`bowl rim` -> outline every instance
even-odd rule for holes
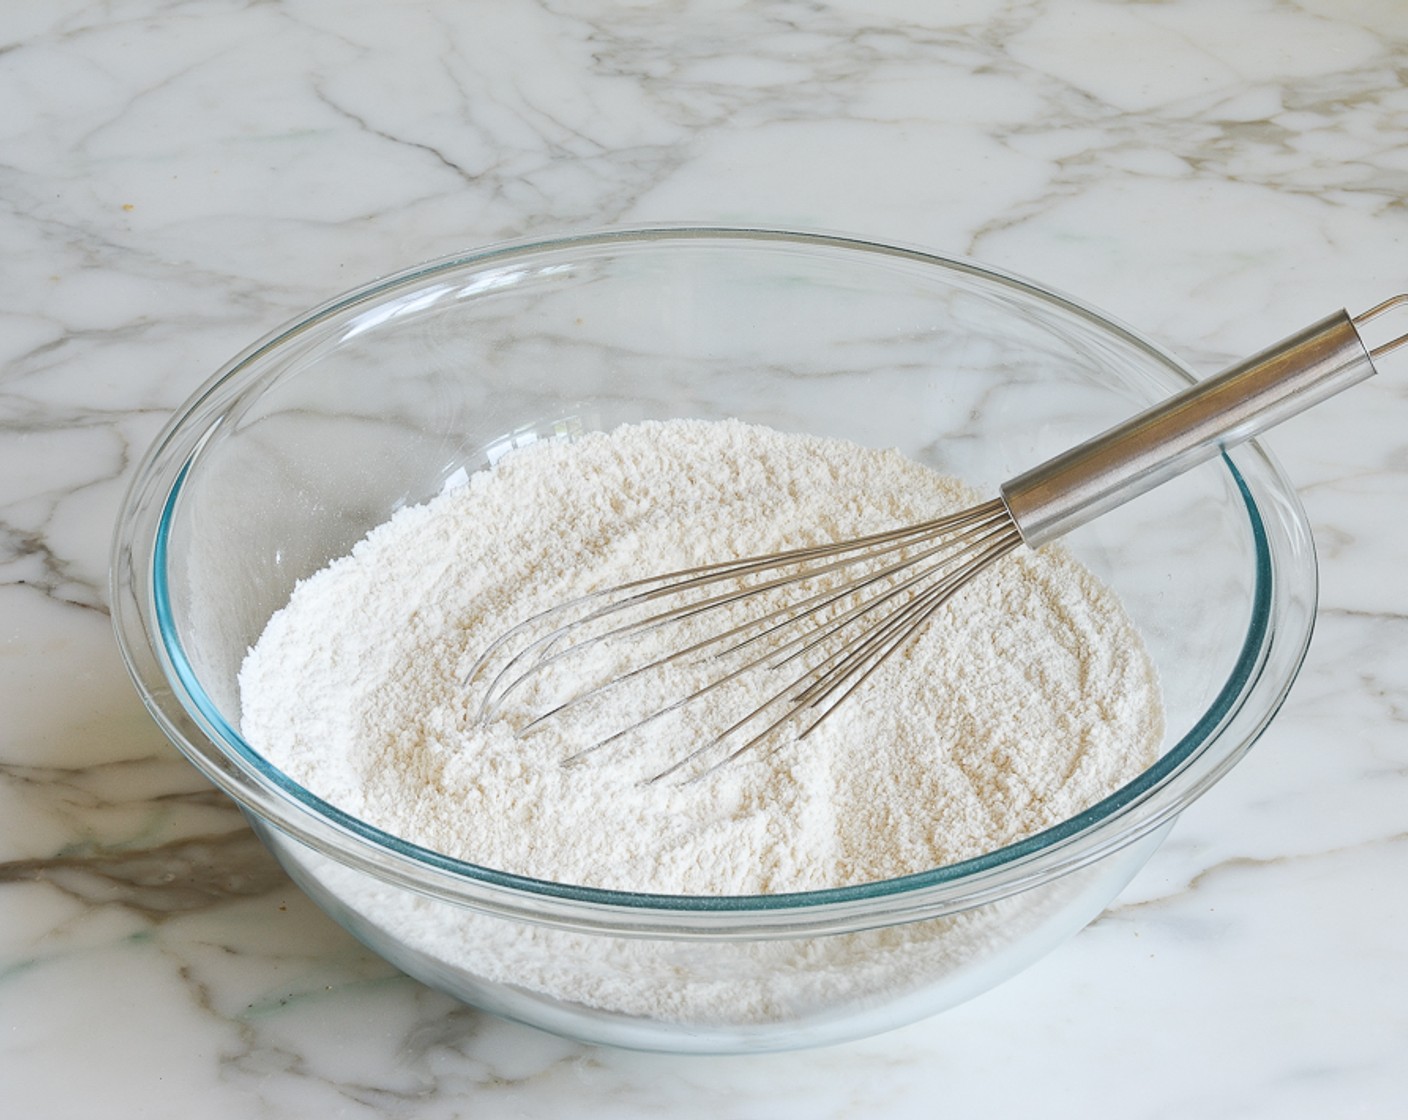
[[[751,246],[787,244],[825,252],[898,258],[977,278],[1079,318],[1148,355],[1173,378],[1191,383],[1197,376],[1179,359],[1103,312],[1027,278],[961,257],[847,234],[762,227],[656,223],[502,242],[424,262],[348,290],[273,330],[226,363],[176,411],[147,451],[125,496],[114,534],[111,585],[113,623],[124,662],[149,712],[180,751],[247,812],[339,862],[424,894],[527,920],[616,932],[768,936],[859,928],[955,912],[1002,898],[1090,864],[1164,826],[1222,776],[1254,743],[1279,708],[1300,668],[1313,628],[1317,578],[1314,551],[1303,508],[1274,459],[1253,441],[1221,456],[1248,513],[1256,566],[1251,624],[1229,678],[1194,727],[1144,772],[1074,817],[988,853],[910,875],[849,886],[780,894],[700,896],[618,891],[543,880],[472,864],[405,841],[328,804],[267,762],[231,727],[200,684],[175,631],[165,578],[167,533],[186,475],[244,374],[264,356],[339,314],[454,271],[603,246],[675,248],[678,242],[713,241]]]

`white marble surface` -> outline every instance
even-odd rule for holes
[[[223,359],[296,312],[360,280],[453,249],[515,235],[657,219],[819,226],[922,243],[1030,274],[1106,308],[1210,369],[1328,312],[1408,288],[1408,8],[1397,0],[961,0],[744,0],[341,3],[214,0],[33,0],[0,9],[0,1093],[7,1116],[46,1117],[896,1116],[1400,1117],[1408,1087],[1408,739],[1408,593],[1399,556],[1408,543],[1408,355],[1386,362],[1383,377],[1290,423],[1269,440],[1300,487],[1322,548],[1321,626],[1293,698],[1251,757],[1199,804],[1113,909],[1065,947],[1005,986],[944,1016],[885,1036],[828,1050],[748,1059],[673,1058],[587,1048],[491,1019],[396,975],[305,902],[253,840],[237,812],[168,747],[129,687],[109,631],[104,580],[111,523],[129,470],[162,421]]]

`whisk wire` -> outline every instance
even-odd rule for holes
[[[775,669],[785,666],[835,636],[853,620],[873,614],[878,607],[979,549],[995,535],[1011,536],[1013,548],[1019,540],[1009,526],[970,543],[886,591],[863,600],[814,633],[804,632],[780,647],[772,649],[563,760],[572,764],[664,715],[671,713],[765,664]],[[659,780],[727,738],[777,702],[788,699],[799,705],[819,681],[810,680],[854,648],[872,630],[866,630],[842,645],[762,705],[748,713],[703,746],[651,780]],[[846,598],[915,562],[911,560],[892,565],[866,580],[837,591],[824,591],[811,598],[825,601],[770,628],[764,634],[772,634],[837,601]],[[679,654],[672,654],[613,678],[604,684],[580,694],[524,727],[524,732],[567,707],[600,694],[619,683],[678,658]],[[702,649],[727,636],[748,629],[757,622],[742,624],[690,647],[681,653]],[[755,635],[721,652],[722,657],[743,649],[764,635]],[[938,588],[950,595],[962,583],[949,581]],[[924,556],[947,550],[944,544],[925,551]],[[893,615],[881,615],[882,621]]]
[[[600,601],[602,605],[539,636],[512,656],[492,678],[480,704],[480,721],[495,719],[508,697],[549,667],[613,639],[621,639],[805,581],[809,581],[911,546],[914,542],[948,530],[983,524],[1006,514],[1000,499],[964,512],[839,543],[814,546],[687,569],[593,593],[544,611],[506,632],[477,661],[464,680],[471,683],[506,643],[552,617]],[[583,637],[560,649],[553,648],[562,638],[631,609],[720,582],[796,564],[799,570],[687,603]],[[773,617],[804,607],[813,600],[803,600],[714,636],[641,667],[644,671],[687,656]],[[571,703],[547,711],[535,724],[558,713]],[[818,565],[803,566],[830,557],[839,557]],[[582,700],[597,693],[594,689],[582,693]],[[646,584],[657,584],[648,590],[638,590]]]
[[[751,600],[767,604],[767,595],[801,584],[822,583],[819,589],[743,620],[728,619],[722,629],[574,691],[517,728],[522,737],[629,681],[705,653],[721,663],[745,654],[744,661],[567,757],[563,764],[573,765],[664,716],[677,711],[763,667],[775,670],[814,658],[784,686],[650,781],[674,774],[706,752],[720,748],[780,706],[782,713],[702,773],[756,748],[784,725],[804,718],[809,710],[821,712],[798,737],[804,737],[884,661],[974,573],[966,570],[1021,541],[1001,498],[962,512],[846,541],[690,568],[578,598],[528,619],[478,660],[467,679],[474,679],[514,636],[530,639],[491,678],[480,706],[480,719],[497,718],[511,695],[552,667],[602,644],[636,639],[653,631]],[[610,621],[635,609],[644,615],[614,624]],[[827,706],[825,701],[859,675],[860,679]],[[861,574],[842,579],[847,570],[864,565]],[[549,629],[533,638],[534,623]],[[731,584],[725,591],[709,592],[721,583]],[[770,577],[746,582],[762,572]]]
[[[861,684],[959,590],[990,564],[1020,546],[1020,536],[1014,531],[993,541],[971,564],[956,572],[904,605],[876,627],[874,632],[825,678],[819,681],[797,698],[798,703],[815,707],[863,669],[861,676],[799,737],[805,737]]]
[[[850,685],[796,736],[798,741],[805,739],[906,642],[919,632],[932,614],[985,567],[1021,545],[1020,536],[1013,527],[1009,532],[1001,532],[973,564],[959,571],[901,607],[807,672],[716,736],[647,781],[650,785],[672,776],[703,755],[718,746],[770,708],[786,703],[783,713],[736,748],[688,780],[691,784],[730,764],[769,741],[779,750],[782,742],[776,734],[784,725],[801,719],[849,681]]]
[[[975,554],[995,534],[975,538],[958,537],[952,543],[963,541],[963,548],[950,552],[948,543],[937,545],[915,558],[916,561],[940,553],[944,554],[942,559],[886,591],[860,603],[845,614],[818,628],[814,636],[786,661],[790,660],[832,636],[855,618],[868,613],[914,586]],[[834,594],[833,600],[847,597],[852,593],[861,589],[908,565],[894,565],[886,571]]]

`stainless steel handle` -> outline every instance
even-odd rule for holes
[[[1046,543],[1231,447],[1252,437],[1377,372],[1372,359],[1402,343],[1402,338],[1369,352],[1356,326],[1408,298],[1400,295],[1355,318],[1342,310],[1314,325],[1008,481],[1000,490],[1025,543],[1033,548]]]

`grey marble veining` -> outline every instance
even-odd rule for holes
[[[229,357],[289,317],[347,287],[419,260],[506,237],[650,220],[802,225],[915,242],[1025,273],[1107,309],[1210,370],[1344,304],[1357,310],[1408,284],[1408,91],[1403,84],[1408,8],[1388,0],[1164,0],[972,0],[611,4],[598,0],[502,4],[420,0],[398,5],[75,0],[0,11],[0,1044],[3,1097],[27,1117],[827,1116],[1124,1115],[1132,1118],[1398,1116],[1406,1090],[1408,871],[1408,586],[1402,577],[1408,473],[1408,360],[1269,438],[1305,499],[1323,562],[1321,624],[1297,687],[1264,742],[1192,810],[1118,904],[1069,944],[1008,984],[939,1018],[851,1046],[757,1059],[682,1059],[587,1048],[480,1015],[395,974],[301,898],[226,803],[168,746],[126,681],[105,614],[111,520],[134,464],[172,410]]]

